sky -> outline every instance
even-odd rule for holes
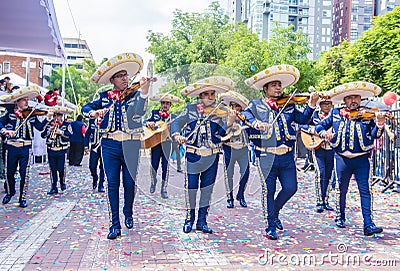
[[[87,42],[96,63],[99,64],[104,57],[110,58],[118,54],[125,52],[130,52],[139,54],[144,59],[145,67],[152,56],[144,49],[149,46],[146,37],[149,30],[167,35],[171,29],[171,24],[173,17],[173,11],[179,9],[185,12],[204,12],[213,0],[54,0],[54,4],[57,18],[62,38],[75,38],[79,37]],[[227,10],[227,0],[219,0],[221,7]]]

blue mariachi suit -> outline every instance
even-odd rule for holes
[[[225,125],[223,121],[220,117],[214,115],[209,118],[200,125],[200,124],[206,116],[197,109],[196,104],[188,104],[180,116],[175,119],[171,124],[171,132],[172,136],[179,135],[182,129],[186,124],[185,135],[189,135],[198,126],[200,127],[186,140],[186,151],[187,169],[185,177],[185,195],[187,211],[185,224],[188,220],[193,224],[195,220],[196,196],[199,185],[200,178],[200,199],[199,204],[198,217],[196,226],[201,227],[207,224],[206,219],[211,200],[211,196],[217,173],[221,141],[220,137],[225,135]]]
[[[316,168],[318,176],[319,182],[315,184],[316,189],[317,201],[317,206],[325,206],[325,204],[328,204],[328,196],[327,191],[329,186],[329,182],[331,178],[334,165],[334,152],[329,143],[324,141],[321,146],[321,147],[313,151],[314,161],[318,162]],[[314,126],[305,125],[301,125],[300,128],[310,133],[315,133],[315,126],[319,124],[326,116],[320,111],[315,111],[311,120],[309,124]]]
[[[296,130],[292,123],[307,124],[314,111],[314,109],[307,105],[304,112],[299,111],[294,104],[289,104],[283,111],[269,131],[265,133],[262,131],[251,128],[249,130],[249,138],[254,144],[256,157],[259,160],[258,165],[262,181],[262,202],[264,219],[269,229],[275,229],[276,225],[275,220],[278,219],[279,213],[285,203],[297,192],[297,180],[293,149],[296,136]],[[247,109],[242,112],[245,117],[253,126],[257,120],[266,123],[272,123],[280,109],[273,109],[262,99],[250,101]],[[276,147],[288,150],[282,155],[275,154],[268,150],[266,150]],[[275,198],[276,186],[277,177],[279,179],[282,189]]]
[[[339,203],[340,207],[337,219],[345,219],[346,196],[350,180],[352,174],[354,174],[359,190],[361,201],[361,206],[364,223],[364,227],[372,225],[371,208],[371,195],[369,187],[369,178],[371,177],[370,166],[370,155],[374,145],[374,139],[380,137],[383,132],[383,125],[381,128],[376,125],[374,120],[351,120],[342,115],[340,108],[334,108],[326,119],[320,122],[316,127],[316,131],[322,137],[326,131],[331,127],[333,128],[334,137],[331,141],[331,145],[335,152],[335,173],[338,183],[340,191],[340,196]]]
[[[108,96],[107,92],[100,93],[99,99],[89,103],[82,107],[82,113],[87,116],[92,112],[99,109],[109,108],[101,123],[99,132],[103,134],[101,141],[104,168],[106,173],[108,186],[108,195],[111,211],[111,215],[110,229],[121,229],[119,214],[119,192],[121,167],[122,169],[122,181],[124,189],[124,203],[123,212],[126,218],[131,218],[133,214],[133,205],[136,189],[135,183],[139,159],[139,151],[141,147],[140,136],[142,129],[142,117],[145,113],[147,105],[147,95],[142,95],[139,90],[128,95],[124,101],[114,100]],[[112,137],[119,134],[122,140],[118,140],[118,137]]]
[[[19,171],[21,179],[20,182],[20,195],[19,200],[25,200],[29,182],[29,163],[31,155],[31,151],[33,132],[33,127],[40,131],[43,130],[48,121],[47,119],[41,122],[39,121],[37,116],[31,117],[21,126],[25,119],[17,117],[13,111],[8,111],[5,115],[0,118],[0,131],[9,130],[15,130],[20,127],[15,137],[9,138],[5,141],[7,153],[6,159],[7,171],[7,180],[8,194],[12,196],[16,194],[15,185],[15,173],[19,164]]]
[[[169,137],[167,140],[151,148],[151,179],[152,185],[156,185],[157,181],[157,173],[160,161],[161,159],[162,169],[162,182],[161,191],[166,191],[168,183],[169,167],[169,160],[171,153],[172,140]],[[176,118],[176,114],[171,114],[166,118],[159,115],[159,110],[152,110],[150,118],[147,119],[146,122],[154,122],[163,121],[167,123]]]
[[[100,143],[101,135],[99,131],[100,127],[99,127],[97,119],[90,119],[89,122],[88,127],[85,134],[84,143],[85,148],[89,148],[89,142],[90,145],[89,167],[93,181],[93,186],[94,190],[98,185],[100,191],[102,187],[104,189],[104,184],[105,176],[102,157],[101,152]],[[99,176],[97,173],[97,169],[99,165]],[[100,180],[99,178],[100,175]]]
[[[236,197],[237,200],[244,199],[244,194],[249,177],[250,168],[249,165],[249,160],[248,137],[247,132],[244,128],[239,136],[233,136],[226,142],[224,142],[223,147],[225,161],[226,181],[225,185],[227,190],[227,200],[233,200],[233,182],[234,168],[236,161],[239,165],[240,171],[240,178],[238,191]],[[235,122],[240,125],[239,121]]]
[[[55,138],[51,138],[51,126],[54,125],[54,121],[51,121],[45,128],[41,135],[42,138],[46,138],[47,151],[52,181],[51,188],[57,190],[58,177],[59,178],[61,187],[65,184],[65,156],[68,149],[69,139],[71,132],[66,128],[69,127],[69,123],[65,121],[60,124],[59,128],[62,133],[60,134],[55,134]]]

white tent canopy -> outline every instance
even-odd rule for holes
[[[35,55],[49,56],[65,58],[65,52],[53,4],[53,0],[1,0],[0,33],[1,40],[0,45],[0,52],[14,52]]]

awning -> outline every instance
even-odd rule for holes
[[[65,59],[66,55],[57,20],[53,4],[53,0],[1,0],[0,32],[0,52],[9,52],[55,57],[60,57]]]

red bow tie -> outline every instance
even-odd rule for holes
[[[346,108],[342,108],[341,110],[340,108],[340,115],[348,119],[350,119],[350,110]]]
[[[109,90],[107,93],[109,99],[111,99],[117,101],[121,101],[121,92],[117,90]]]
[[[17,109],[19,110],[14,110],[14,113],[18,118],[23,119],[23,117],[22,110],[21,110]]]
[[[166,119],[169,117],[169,112],[167,111],[159,110],[158,115],[163,118]]]
[[[201,114],[205,113],[204,112],[205,105],[201,103],[202,104],[197,104],[196,106],[199,113]]]
[[[278,110],[279,107],[278,106],[276,100],[268,98],[265,98],[264,101],[267,105],[269,105],[270,108],[274,110]]]

